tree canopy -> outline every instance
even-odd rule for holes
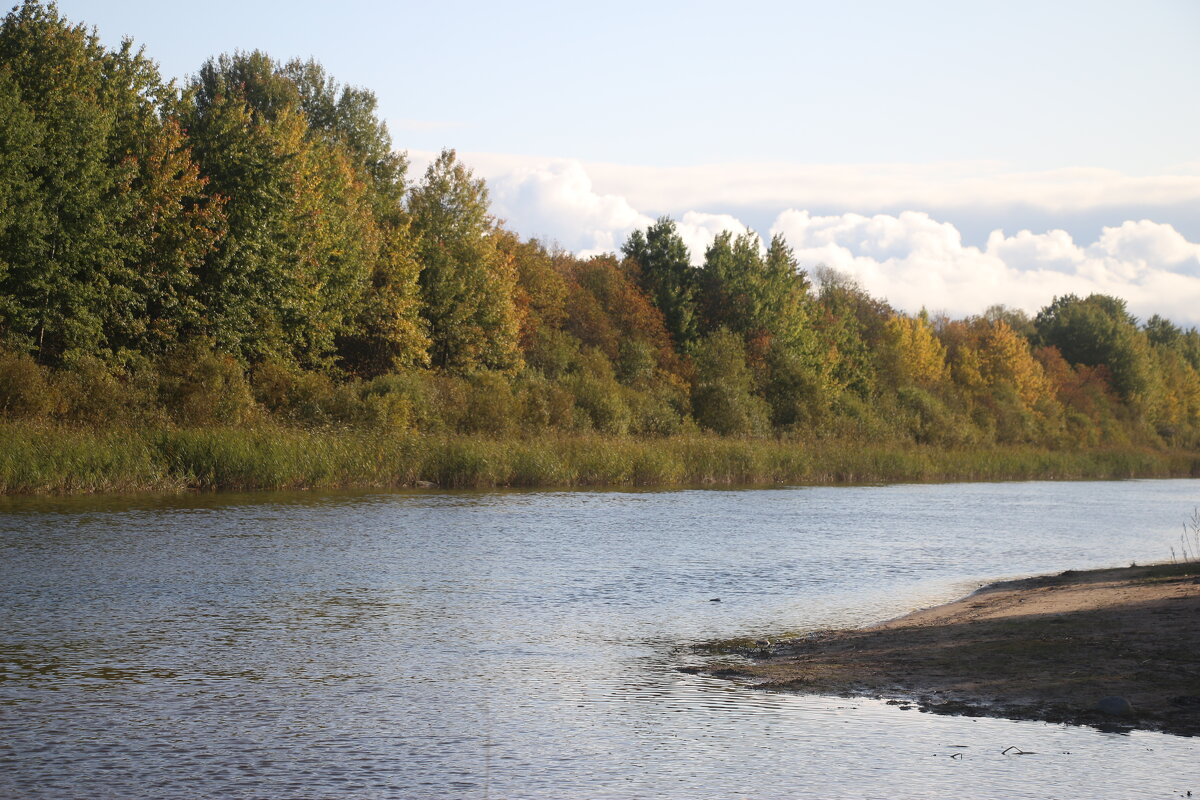
[[[393,142],[371,90],[341,84],[314,59],[278,62],[259,50],[214,56],[178,87],[131,41],[107,48],[92,30],[64,18],[53,4],[24,0],[0,24],[0,413],[94,424],[117,418],[233,423],[266,414],[290,423],[478,433],[569,431],[655,435],[707,430],[734,436],[885,438],[955,447],[993,442],[1070,446],[1118,444],[1200,447],[1200,333],[1157,316],[1139,323],[1116,296],[1057,296],[1035,315],[999,306],[965,319],[903,313],[833,270],[799,262],[785,240],[744,230],[718,233],[703,253],[690,253],[676,223],[666,216],[630,234],[617,253],[581,257],[507,230],[491,213],[487,184],[447,148],[416,178]]]

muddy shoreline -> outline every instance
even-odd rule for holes
[[[1036,720],[1092,726],[1108,730],[1155,730],[1184,736],[1200,736],[1200,562],[1075,572],[990,584],[963,599],[863,629],[823,631],[768,641],[733,640],[708,644],[701,651],[713,658],[704,673],[746,682],[764,690],[813,694],[879,697],[926,712]]]

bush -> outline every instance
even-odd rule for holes
[[[425,431],[439,431],[445,427],[440,405],[438,375],[416,371],[405,371],[379,376],[366,383],[362,388],[361,394],[363,409],[360,419],[370,426],[393,430],[410,429]]]
[[[417,392],[413,392],[412,381],[404,380],[396,375],[380,375],[365,386],[362,392],[357,421],[368,427],[384,431],[407,431],[415,425],[415,415],[413,399]]]
[[[168,411],[175,420],[186,425],[241,425],[255,418],[258,410],[241,365],[230,356],[214,353],[211,341],[198,339],[175,348],[163,358],[160,364],[160,396]]]
[[[47,371],[27,355],[6,350],[0,350],[0,416],[9,419],[36,419],[49,415],[57,404],[56,395],[48,378]]]
[[[611,362],[597,349],[591,348],[581,356],[578,373],[569,381],[577,407],[583,411],[594,430],[611,435],[623,435],[628,431],[630,423],[630,411],[625,402],[622,387],[616,380]]]
[[[110,365],[93,356],[76,356],[67,358],[64,365],[54,376],[60,400],[59,413],[68,420],[98,426],[153,422],[161,422],[161,410],[157,403],[158,377],[148,364],[134,362],[130,369]]]
[[[828,414],[830,393],[817,369],[800,354],[785,347],[773,347],[768,356],[769,378],[764,391],[769,404],[772,424],[779,428],[794,429],[814,426]]]
[[[643,436],[670,436],[681,432],[684,427],[684,415],[678,410],[683,400],[665,387],[656,387],[645,391],[628,390],[626,394],[626,403],[631,413],[630,433]]]
[[[618,348],[617,371],[620,382],[627,384],[643,384],[651,380],[655,373],[658,361],[655,349],[646,341],[638,339],[627,339],[621,341]]]
[[[517,386],[518,419],[522,429],[530,433],[540,433],[548,430],[569,431],[576,429],[575,398],[568,390],[559,384],[548,380],[537,373],[527,373]]]
[[[536,333],[531,347],[525,354],[527,364],[540,371],[549,379],[556,379],[565,374],[579,356],[579,341],[569,333],[541,327]]]
[[[510,380],[506,375],[494,372],[478,372],[468,378],[467,413],[460,423],[459,431],[466,433],[481,433],[496,436],[508,434],[518,426],[519,405],[513,392]]]
[[[335,420],[342,420],[350,410],[345,408],[345,398],[339,395],[338,388],[330,378],[322,373],[296,369],[274,362],[266,362],[255,368],[252,377],[252,386],[255,399],[275,416],[284,420],[309,424],[323,424]]]
[[[692,393],[693,415],[701,426],[723,435],[745,435],[769,432],[769,408],[763,399],[753,394],[752,375],[746,361],[745,349],[740,337],[723,328],[705,337],[700,344],[696,357],[697,381]]]
[[[821,432],[825,437],[840,441],[850,440],[880,442],[908,438],[908,431],[899,424],[894,410],[881,407],[877,400],[868,400],[851,391],[838,394],[832,404],[831,413],[821,428]]]
[[[906,419],[911,435],[916,442],[949,446],[963,446],[976,444],[980,438],[979,433],[967,418],[954,412],[939,398],[924,389],[908,386],[898,390],[897,399],[900,410]]]

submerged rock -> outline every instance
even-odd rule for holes
[[[1126,698],[1118,696],[1110,696],[1100,699],[1096,704],[1096,709],[1102,713],[1112,716],[1130,716],[1134,713],[1132,706]]]

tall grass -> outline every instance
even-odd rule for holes
[[[1183,531],[1180,537],[1180,550],[1177,556],[1174,547],[1171,548],[1172,562],[1178,564],[1180,560],[1184,563],[1200,561],[1200,508],[1195,508],[1188,520],[1183,523]]]
[[[651,438],[563,434],[534,438],[420,434],[356,429],[308,429],[280,426],[105,430],[24,423],[0,423],[0,493],[66,493],[148,491],[403,487],[432,484],[449,490],[506,487],[651,487],[1017,480],[1200,476],[1200,454],[1129,447],[1057,452],[1036,447],[1002,446],[977,449],[940,449],[930,446],[832,441],[803,442],[697,435]]]
[[[185,485],[171,475],[160,453],[146,436],[116,430],[95,431],[28,424],[0,424],[0,493],[77,493],[180,489]]]

